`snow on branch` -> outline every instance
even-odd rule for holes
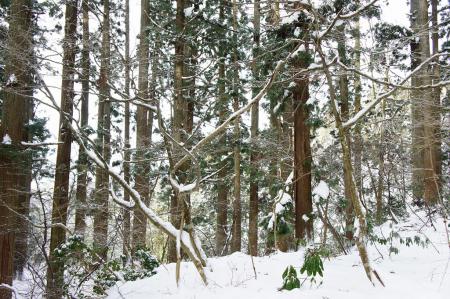
[[[88,137],[83,135],[81,130],[74,127],[72,120],[69,115],[62,114],[60,115],[64,116],[68,126],[72,132],[75,140],[85,152],[89,159],[101,168],[105,170],[124,190],[124,192],[127,192],[140,210],[144,213],[150,222],[163,232],[173,239],[176,240],[179,230],[174,227],[171,223],[166,221],[161,218],[151,209],[143,201],[139,193],[128,184],[123,177],[119,174],[102,158],[100,154],[89,149],[82,140],[89,139]],[[181,245],[183,249],[191,259],[196,267],[205,284],[207,284],[206,277],[202,267],[205,262],[203,258],[205,256],[201,247],[197,248],[196,242],[191,240],[189,233],[185,231],[181,231]],[[62,112],[53,95],[43,80],[40,80],[46,94],[52,102],[54,106],[53,106],[58,112]],[[113,200],[118,200],[117,196],[112,196]],[[118,204],[124,203],[119,200]],[[201,254],[196,254],[198,250]]]
[[[361,7],[355,11],[344,15],[340,15],[339,18],[340,19],[349,19],[359,15],[362,12],[375,4],[379,0],[374,0],[363,6]]]
[[[21,142],[22,145],[28,147],[38,147],[45,146],[56,145],[63,144],[63,142],[49,142],[33,143],[25,142]]]
[[[125,206],[123,207],[131,209],[135,206],[135,202],[133,201],[127,201],[123,200],[116,195],[112,188],[112,186],[110,186],[110,188],[109,192],[113,200],[120,205]]]
[[[435,59],[436,57],[444,55],[450,55],[448,54],[438,53],[433,55],[424,61],[397,85],[390,90],[380,95],[367,105],[363,108],[347,121],[343,123],[343,127],[346,128],[353,126],[357,122],[364,116],[383,99],[389,96],[399,89],[399,87],[405,84],[412,76],[418,72],[431,61]]]
[[[192,147],[191,152],[195,154],[200,148],[208,143],[216,137],[221,133],[226,130],[231,122],[242,114],[250,110],[252,106],[256,103],[266,94],[273,84],[279,73],[286,63],[295,56],[297,51],[301,44],[300,44],[283,60],[278,61],[271,75],[267,80],[264,86],[255,97],[251,99],[248,103],[238,110],[233,113],[219,126],[208,135],[201,139],[197,144]],[[190,155],[186,155],[178,161],[174,168],[177,169],[187,161],[189,160]],[[308,71],[306,68],[304,71]]]

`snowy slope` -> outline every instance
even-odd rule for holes
[[[355,248],[348,256],[341,256],[324,261],[325,274],[321,286],[307,282],[301,288],[291,291],[278,291],[282,281],[281,276],[286,266],[293,265],[298,271],[303,262],[303,251],[287,253],[278,253],[270,256],[254,258],[257,275],[256,280],[250,256],[238,253],[225,257],[208,259],[207,274],[210,285],[204,286],[192,264],[187,262],[182,264],[180,285],[177,289],[175,281],[175,264],[159,266],[157,275],[143,280],[117,285],[110,290],[108,299],[122,298],[133,299],[156,298],[211,299],[254,298],[261,299],[284,298],[352,299],[361,298],[450,298],[450,275],[448,267],[450,255],[442,219],[435,222],[436,230],[428,226],[422,227],[423,223],[416,219],[393,229],[400,230],[403,237],[419,235],[428,237],[432,243],[426,248],[415,245],[409,247],[398,243],[394,245],[399,249],[399,254],[389,256],[388,246],[378,244],[369,248],[372,264],[384,281],[387,287],[373,287],[367,279]],[[379,229],[380,235],[387,236],[392,229],[388,224]]]

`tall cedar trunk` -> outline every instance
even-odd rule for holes
[[[251,171],[250,184],[249,218],[249,230],[248,234],[249,246],[249,255],[258,256],[258,177],[257,179],[258,171],[258,155],[256,141],[258,135],[259,115],[259,103],[255,103],[252,107],[251,114],[251,128],[252,150],[250,156]],[[256,85],[259,79],[258,72],[258,56],[260,44],[260,0],[255,0],[254,5],[253,28],[254,26],[253,39],[253,64],[252,69],[254,82],[252,92],[252,97],[256,96],[258,89]]]
[[[67,225],[67,210],[69,202],[69,187],[70,161],[72,137],[72,133],[69,127],[69,123],[72,119],[73,111],[74,86],[76,45],[77,37],[76,27],[77,25],[77,12],[78,0],[74,0],[66,2],[65,23],[65,34],[63,46],[63,63],[61,93],[61,107],[59,133],[59,141],[63,143],[58,145],[53,199],[52,218],[52,224]],[[55,253],[55,249],[65,241],[66,235],[65,229],[60,226],[52,226],[51,231],[51,238],[49,252],[49,262],[47,274],[47,285],[46,294],[47,298],[57,299],[62,298],[64,281],[64,262],[58,259]]]
[[[130,9],[129,0],[125,0],[125,94],[128,99],[130,98],[130,59]],[[130,114],[130,106],[129,101],[125,102],[124,129],[124,143],[125,147],[124,152],[124,160],[123,164],[124,178],[128,185],[130,182]],[[123,247],[122,251],[124,255],[129,256],[130,254],[131,228],[130,213],[129,209],[125,208],[123,210]],[[128,192],[124,192],[124,201],[130,201],[130,196]]]
[[[137,169],[135,178],[136,188],[145,203],[149,205],[149,178],[150,164],[148,160],[147,150],[149,150],[151,130],[148,125],[148,110],[144,107],[138,105],[136,115],[136,152],[135,156]],[[138,88],[139,90],[138,95],[143,102],[148,101],[149,97],[148,85],[149,65],[149,43],[148,28],[150,24],[149,13],[149,0],[141,0],[141,14],[140,41],[138,57],[139,63]],[[133,231],[133,250],[145,246],[147,220],[145,215],[139,208],[134,208]]]
[[[81,110],[80,123],[82,129],[87,128],[88,124],[89,110],[89,90],[90,68],[90,60],[89,55],[90,51],[89,46],[89,7],[88,0],[82,0],[82,40],[83,46],[82,50],[81,65],[82,68],[81,73],[82,86],[81,103]],[[76,199],[77,205],[75,219],[75,232],[83,238],[86,230],[86,223],[85,219],[86,215],[87,181],[88,163],[87,156],[83,149],[80,146],[77,169],[77,178]]]
[[[21,175],[20,182],[20,189],[21,191],[18,195],[18,201],[16,219],[16,232],[14,259],[14,268],[15,278],[21,280],[23,275],[23,271],[26,265],[28,257],[28,238],[30,225],[29,223],[30,201],[31,193],[32,171],[32,157],[30,152],[26,151],[21,162],[23,175]],[[27,106],[28,112],[25,119],[31,120],[33,117],[33,103],[29,98],[27,101]],[[32,97],[33,92],[32,88],[28,88],[25,92],[25,95]],[[28,137],[25,141],[32,141],[32,133],[28,130],[24,129],[27,131]],[[31,87],[32,81],[31,77],[28,77],[28,81]]]
[[[385,141],[384,122],[385,110],[386,104],[385,106],[385,101],[383,98],[382,103],[382,119],[380,127],[380,132],[379,143],[380,141],[378,156],[378,184],[376,194],[376,223],[380,225],[382,223],[383,213],[383,204],[384,182],[385,165],[384,161]]]
[[[411,148],[412,186],[414,199],[423,199],[424,173],[423,169],[424,165],[424,140],[423,113],[420,106],[424,92],[419,90],[412,90],[410,94],[412,110],[412,143]],[[423,49],[424,46],[427,47],[426,42],[423,42],[424,36],[420,36],[421,30],[428,36],[428,32],[424,31],[422,27],[426,20],[421,19],[423,15],[420,10],[420,3],[424,0],[410,0],[410,19],[411,29],[417,38],[411,39],[410,48],[411,46],[411,69],[415,69],[423,60],[422,53],[428,49]],[[423,75],[423,71],[411,76],[411,86],[419,86],[423,84],[421,77]]]
[[[185,0],[177,0],[176,25],[176,30],[177,34],[175,42],[175,60],[174,83],[174,91],[175,95],[173,109],[173,132],[175,140],[180,142],[185,139],[182,132],[186,132],[186,121],[187,107],[184,95],[184,90],[183,77],[185,53],[185,43],[183,34],[185,26],[185,13],[184,15],[185,4]],[[170,209],[170,217],[171,222],[176,228],[180,228],[181,212],[183,207],[179,207],[178,204],[179,199],[177,195],[173,195],[171,198]],[[176,245],[174,240],[169,240],[168,253],[168,258],[169,262],[177,262],[177,254]],[[179,148],[175,147],[174,152],[175,160],[180,159],[183,153]]]
[[[440,193],[439,188],[439,158],[437,158],[437,147],[436,128],[440,127],[439,106],[436,106],[436,97],[440,96],[435,94],[436,89],[431,92],[427,90],[425,95],[421,98],[423,107],[424,147],[424,160],[423,164],[424,168],[424,200],[429,205],[435,205],[439,200]],[[420,40],[421,56],[423,61],[430,57],[430,38],[428,22],[428,1],[425,0],[420,1],[419,17],[421,28]],[[432,83],[435,67],[429,67],[424,69],[420,72],[422,75],[422,84],[428,85]]]
[[[280,121],[278,117],[274,111],[277,104],[273,100],[270,103],[270,130],[275,139],[274,142],[275,154],[270,157],[270,163],[269,186],[274,186],[275,186],[278,179],[279,173],[279,166],[281,163],[281,155],[279,149],[279,145],[282,144],[282,130]],[[270,13],[271,17],[270,19],[271,25],[275,27],[279,25],[280,21],[280,12],[279,1],[272,1],[270,9]],[[273,238],[266,238],[265,250],[265,254],[272,252],[275,246]],[[276,197],[278,190],[273,187],[269,188],[269,196],[272,200]]]
[[[31,18],[32,4],[30,0],[17,0],[11,2],[8,41],[6,52],[6,58],[5,75],[9,82],[3,90],[3,100],[0,130],[0,175],[0,284],[12,285],[16,230],[20,224],[16,222],[16,216],[14,212],[23,199],[17,191],[23,188],[22,182],[27,182],[29,157],[20,142],[29,140],[29,134],[26,129],[30,117],[29,113],[32,102],[28,97],[32,95],[30,62],[33,50],[31,40]],[[0,299],[8,299],[12,297],[11,291],[5,288],[0,288]],[[10,144],[4,143],[7,134],[11,140]],[[17,212],[21,213],[20,208]]]
[[[361,123],[358,122],[355,126],[353,143],[354,163],[354,173],[355,181],[358,192],[359,198],[362,198],[362,152],[363,142],[361,133],[362,129]],[[354,63],[355,69],[360,70],[361,66],[361,43],[360,20],[358,15],[355,20],[355,25],[354,36],[355,40],[354,49]],[[353,226],[355,217],[351,201],[347,201],[348,205],[346,211],[346,236],[347,240],[352,241],[353,239],[353,230],[351,227]],[[355,113],[361,110],[361,92],[362,88],[360,75],[354,72],[354,90],[355,94],[354,103],[354,111]]]
[[[234,188],[233,211],[232,237],[231,242],[231,252],[241,251],[242,227],[241,190],[241,183],[240,162],[241,158],[240,149],[240,117],[236,117],[234,121]],[[232,0],[233,22],[234,37],[233,38],[233,52],[232,56],[234,72],[232,84],[233,96],[233,108],[235,112],[239,109],[239,96],[238,92],[239,76],[238,62],[237,41],[237,21],[237,7],[236,0]]]
[[[411,151],[412,183],[413,195],[415,199],[421,199],[423,196],[423,160],[424,156],[423,151],[423,116],[419,104],[423,92],[414,90],[410,94],[411,98],[412,114],[412,140]],[[411,0],[410,5],[410,21],[412,30],[416,35],[421,30],[420,25],[421,21],[418,17],[419,2],[423,0]],[[415,69],[421,62],[421,46],[419,39],[413,38],[410,45],[411,49],[411,69]],[[417,86],[421,85],[420,75],[419,74],[411,76],[411,86]]]
[[[412,180],[413,196],[417,199],[423,198],[427,204],[434,204],[438,201],[439,195],[438,162],[436,159],[436,146],[435,129],[440,120],[436,118],[435,100],[431,91],[427,90],[411,90],[412,114],[412,169],[413,175]],[[430,57],[430,46],[428,24],[428,4],[426,0],[411,0],[410,4],[411,22],[411,28],[416,38],[413,38],[411,44],[411,52],[412,70],[428,58]],[[411,85],[415,86],[428,85],[432,83],[433,68],[424,68],[411,77]]]
[[[380,131],[379,142],[380,144],[378,150],[379,150],[378,155],[378,181],[376,193],[376,224],[382,224],[383,212],[383,200],[384,186],[385,164],[385,130],[384,125],[386,105],[384,98],[381,105],[381,118],[382,116],[380,127]],[[390,64],[389,57],[386,53],[386,60],[385,81],[389,83]]]
[[[350,196],[350,191],[349,191],[351,182],[348,180],[349,176],[344,173],[344,191],[346,202],[346,225],[345,230],[346,238],[351,242],[353,238],[354,222],[354,218],[353,205]],[[339,76],[339,94],[341,113],[342,120],[345,121],[349,118],[349,81],[346,73],[342,72]],[[337,29],[338,34],[337,38],[338,46],[338,52],[339,58],[343,63],[348,64],[346,55],[345,32],[345,25],[340,25]],[[351,146],[350,132],[346,129],[345,131],[346,137]],[[347,171],[344,167],[344,172]],[[350,155],[351,153],[350,149],[349,147]]]
[[[216,255],[222,255],[226,254],[227,231],[228,193],[226,181],[227,171],[227,163],[225,159],[222,159],[219,164],[219,171],[217,175],[218,180],[217,185],[216,222]],[[218,69],[218,103],[219,125],[225,120],[227,107],[227,98],[225,94],[225,55],[224,46],[220,44],[219,51],[220,58]],[[221,0],[220,5],[219,18],[221,25],[224,21],[225,9],[225,0]],[[224,148],[226,145],[226,135],[224,134],[219,138],[219,142]]]
[[[310,143],[310,128],[308,124],[308,117],[309,113],[306,104],[309,97],[308,84],[308,77],[295,78],[296,87],[293,94],[294,102],[294,188],[295,210],[295,237],[301,239],[305,238],[312,239],[313,224],[311,215],[312,211],[311,178],[311,167],[312,161]],[[303,60],[294,65],[296,70],[307,67],[307,62]],[[307,221],[304,220],[308,217]]]
[[[104,159],[108,164],[111,158],[110,143],[110,129],[111,123],[110,112],[111,108],[109,96],[110,96],[109,80],[110,62],[110,27],[109,0],[104,0],[103,4],[104,6],[103,14],[102,35],[101,63],[100,68],[100,77],[98,81],[99,87],[99,102],[98,125],[98,145]],[[94,246],[98,252],[100,257],[106,260],[108,246],[107,242],[108,232],[108,222],[109,214],[108,210],[109,188],[109,174],[101,167],[96,167],[96,182],[95,199],[96,203],[94,217]]]
[[[441,94],[441,88],[437,87],[433,89],[434,105],[434,112],[433,116],[435,129],[434,127],[434,159],[435,163],[434,167],[437,177],[437,182],[440,190],[442,184],[441,180],[442,172],[442,152],[441,145],[442,141],[441,126],[441,109],[442,109],[440,96]],[[432,26],[432,32],[431,36],[432,42],[432,55],[436,55],[439,51],[438,7],[439,0],[431,0],[431,4],[432,12],[431,16]],[[439,58],[435,58],[433,66],[433,84],[437,84],[440,80],[441,70],[440,72]]]

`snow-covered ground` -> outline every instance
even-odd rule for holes
[[[407,246],[396,241],[393,242],[399,253],[389,255],[389,245],[378,245],[369,247],[372,265],[380,275],[386,286],[382,287],[379,282],[375,288],[369,282],[361,265],[357,250],[353,249],[349,255],[336,257],[324,261],[325,272],[321,285],[305,282],[300,289],[289,291],[278,291],[282,283],[281,275],[288,265],[293,265],[298,271],[302,264],[304,252],[277,253],[269,256],[253,258],[257,276],[255,276],[250,256],[242,253],[236,253],[225,257],[208,259],[206,271],[209,282],[208,287],[203,284],[192,263],[182,263],[180,285],[176,287],[175,276],[175,264],[162,265],[155,276],[138,281],[117,285],[110,290],[108,299],[125,298],[129,299],[158,298],[209,299],[234,298],[256,299],[289,298],[349,299],[374,298],[450,298],[450,272],[448,268],[450,253],[442,219],[435,222],[436,232],[432,227],[426,226],[417,218],[398,226],[384,225],[379,233],[386,237],[394,230],[399,231],[402,238],[418,236],[422,238],[428,237],[431,242],[426,248],[416,245]]]

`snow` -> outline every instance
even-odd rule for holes
[[[338,27],[342,25],[344,25],[345,21],[343,20],[339,20],[341,19],[337,20],[335,23],[335,26]]]
[[[308,69],[320,69],[322,66],[318,64],[314,63],[313,63],[309,65]]]
[[[194,7],[189,7],[184,9],[184,13],[186,17],[191,17],[193,15]]]
[[[310,218],[305,214],[303,214],[302,217],[303,221],[308,222]]]
[[[279,110],[281,107],[282,103],[280,101],[273,109],[273,113],[276,114],[277,114]]]
[[[429,237],[436,247],[439,253],[430,244],[426,249],[416,245],[394,244],[399,250],[399,254],[389,254],[388,246],[377,244],[377,249],[374,245],[369,246],[369,253],[373,258],[372,265],[387,286],[383,288],[378,282],[374,288],[367,279],[360,261],[356,248],[352,248],[349,255],[324,259],[324,277],[314,284],[306,281],[301,288],[290,291],[278,291],[282,283],[282,273],[287,266],[292,265],[298,272],[303,263],[304,251],[284,253],[278,252],[270,256],[254,257],[256,279],[250,256],[238,252],[226,257],[208,259],[208,265],[205,269],[209,284],[205,287],[191,262],[182,262],[180,284],[177,289],[175,278],[175,264],[162,265],[157,270],[157,275],[138,281],[118,284],[109,290],[109,299],[125,298],[130,299],[158,298],[163,299],[206,299],[255,298],[262,299],[295,298],[318,299],[328,298],[333,299],[375,299],[379,298],[392,299],[403,298],[414,299],[425,298],[442,299],[447,298],[450,291],[450,275],[447,265],[449,258],[449,251],[442,220],[437,220],[434,225],[439,229],[435,232],[429,225],[420,232]],[[417,220],[399,227],[402,236],[415,235],[422,224]],[[386,237],[391,229],[387,224],[380,229]],[[299,274],[301,282],[305,275]]]
[[[300,27],[296,27],[293,34],[294,34],[295,37],[299,37],[301,32],[301,31]]]
[[[327,199],[329,195],[330,191],[327,183],[323,181],[320,181],[318,185],[313,189],[313,195],[316,195],[323,199]]]
[[[169,178],[171,185],[181,193],[187,193],[193,191],[197,186],[196,180],[192,183],[186,185],[182,184],[179,184],[171,175]]]
[[[9,135],[7,134],[5,134],[2,141],[2,144],[10,145],[12,141]]]
[[[304,44],[301,44],[292,55],[292,57],[294,57],[299,56],[297,55],[301,52],[306,52],[306,49]]]
[[[8,77],[7,83],[6,81],[6,86],[9,86],[17,83],[17,78],[15,74],[14,73],[12,74]]]
[[[285,208],[283,207],[285,206],[279,203],[278,202],[275,206],[275,214],[277,214],[277,215],[282,213],[283,212]]]
[[[298,20],[299,14],[299,12],[295,12],[287,16],[281,18],[281,23],[284,24],[290,24]]]

